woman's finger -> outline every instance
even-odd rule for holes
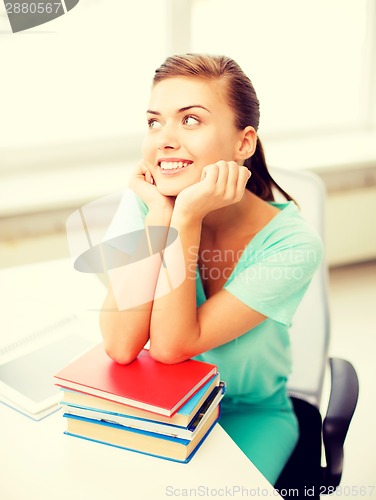
[[[251,173],[249,169],[245,166],[241,166],[240,168],[239,166],[239,172],[237,182],[236,192],[237,192],[236,196],[238,197],[242,197],[247,183],[250,177],[251,177]]]
[[[226,189],[225,198],[230,201],[236,196],[237,190],[237,186],[241,167],[234,161],[230,161],[229,163],[228,161],[228,174],[227,185]]]
[[[218,177],[216,182],[217,186],[216,186],[218,194],[223,194],[226,192],[227,188],[229,171],[229,167],[228,162],[220,160],[216,164],[218,167]]]
[[[207,183],[214,184],[217,182],[219,173],[219,168],[217,164],[212,164],[205,167],[204,168],[202,173],[201,180],[206,180]]]
[[[145,175],[145,181],[151,184],[155,183],[154,182],[154,180],[149,170],[146,170]]]

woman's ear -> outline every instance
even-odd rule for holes
[[[237,159],[244,161],[245,160],[253,155],[255,151],[257,143],[257,134],[255,129],[251,126],[247,126],[247,127],[243,129],[240,133],[241,133],[240,141],[237,152],[236,150]]]

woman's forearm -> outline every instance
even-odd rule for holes
[[[196,354],[200,332],[197,318],[196,297],[196,272],[201,231],[201,219],[194,220],[182,216],[174,211],[171,222],[171,227],[177,230],[184,256],[180,261],[184,268],[185,279],[180,285],[169,293],[159,298],[154,301],[150,327],[150,350],[153,357],[163,362],[172,363],[182,361]],[[170,254],[166,260],[168,269],[168,264],[174,258]],[[178,255],[175,260],[179,260]]]
[[[154,295],[162,262],[161,254],[155,246],[162,247],[167,236],[172,213],[171,207],[150,207],[145,220],[145,237],[142,241],[147,245],[147,249],[140,249],[142,253],[150,254],[150,258],[141,259],[126,266],[110,271],[110,286],[100,314],[100,326],[106,351],[111,358],[122,364],[126,364],[134,360],[149,339],[150,323]],[[156,239],[150,238],[154,234],[158,235]]]

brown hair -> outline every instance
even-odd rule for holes
[[[182,76],[213,80],[222,80],[225,84],[228,102],[235,115],[235,124],[239,131],[250,125],[257,131],[258,130],[260,114],[259,109],[259,102],[253,86],[250,80],[235,61],[228,57],[218,55],[190,54],[176,55],[167,58],[163,64],[156,70],[153,81],[154,85],[167,78]],[[265,201],[274,201],[273,187],[277,189],[288,200],[293,200],[273,179],[268,170],[261,141],[257,137],[257,145],[253,156],[247,159],[243,164],[253,173],[245,187]]]

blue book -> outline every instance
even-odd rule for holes
[[[70,415],[84,417],[93,420],[100,420],[128,427],[190,440],[194,439],[204,425],[206,421],[219,404],[224,395],[225,390],[225,386],[224,382],[220,382],[219,386],[215,387],[186,427],[178,426],[169,423],[156,421],[149,419],[143,419],[118,413],[70,405],[65,405],[65,416]],[[189,405],[193,409],[195,405]]]
[[[64,434],[116,447],[153,456],[159,458],[185,463],[189,462],[193,456],[209,434],[219,419],[220,413],[220,405],[218,405],[192,440],[184,439],[156,433],[141,430],[103,421],[90,419],[70,414],[63,414],[67,419],[67,429]]]

